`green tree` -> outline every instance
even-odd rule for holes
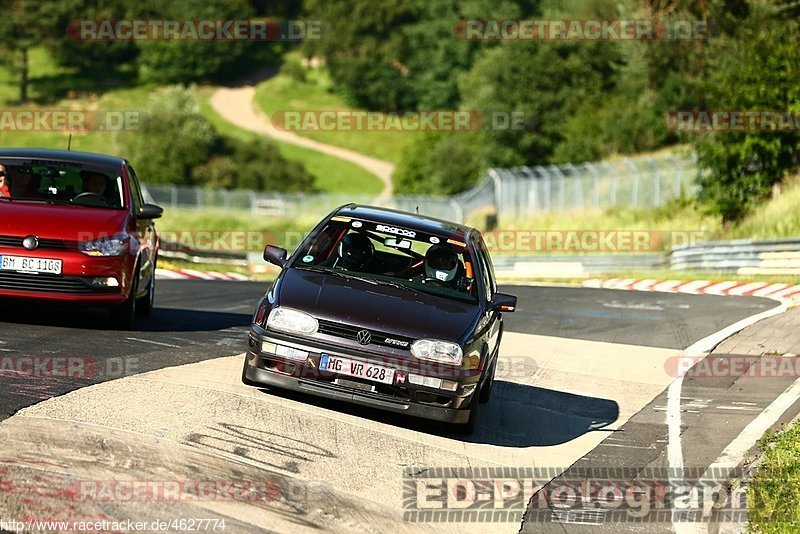
[[[179,87],[171,87],[164,92],[154,97],[146,110],[139,130],[135,132],[127,138],[127,147],[132,159],[137,162],[137,170],[149,183],[178,184],[194,184],[193,168],[207,162],[213,154],[220,141],[213,127],[201,113],[197,98],[193,90]]]
[[[708,48],[709,74],[705,84],[709,109],[800,112],[800,49],[797,36],[800,29],[797,16],[784,9],[766,5],[757,5],[734,33],[714,40]],[[800,149],[800,133],[796,130],[783,132],[771,131],[724,132],[689,134],[699,156],[701,199],[727,223],[739,220],[751,209],[769,195],[772,186],[797,168]]]
[[[305,4],[308,18],[324,21],[322,40],[306,41],[303,46],[306,54],[324,57],[339,91],[355,105],[376,110],[457,108],[460,98],[457,80],[460,74],[469,70],[475,54],[496,44],[490,41],[468,41],[460,39],[453,33],[458,20],[493,18],[516,18],[535,15],[536,0],[507,1],[498,4],[489,0],[438,0],[434,2],[423,0],[377,0],[373,2],[310,0]]]
[[[458,83],[459,77],[468,72],[478,53],[497,44],[493,41],[464,40],[456,35],[455,26],[459,21],[485,19],[490,12],[493,19],[506,19],[529,18],[539,14],[536,8],[523,2],[507,2],[499,3],[483,0],[440,0],[433,2],[425,0],[414,0],[417,19],[414,23],[403,26],[402,31],[409,42],[400,61],[408,68],[410,88],[419,109],[457,109],[461,99]]]
[[[83,71],[106,71],[117,68],[122,64],[130,62],[136,57],[138,50],[133,41],[113,40],[84,40],[79,37],[80,20],[115,20],[131,18],[132,14],[129,4],[123,0],[71,0],[62,4],[63,8],[59,16],[58,26],[62,29],[46,43],[48,52],[60,65],[77,68]]]
[[[45,44],[51,40],[54,36],[64,31],[64,27],[59,27],[60,14],[68,3],[62,3],[56,0],[0,0],[0,51],[3,61],[11,67],[12,72],[19,76],[19,103],[26,103],[29,99],[29,52],[31,48]]]
[[[370,109],[391,110],[409,108],[415,101],[409,89],[408,70],[400,61],[409,45],[401,29],[416,20],[416,12],[413,5],[403,0],[380,0],[373,2],[364,2],[360,0],[344,0],[332,2],[325,0],[308,0],[305,7],[308,18],[323,21],[320,40],[309,40],[304,43],[304,49],[307,55],[320,55],[326,60],[332,79],[344,96],[353,104]]]
[[[179,39],[178,40],[138,41],[139,54],[138,61],[140,72],[143,78],[161,83],[184,83],[208,80],[242,58],[249,47],[249,43],[239,40],[201,40]],[[210,20],[247,19],[253,15],[252,8],[245,0],[185,0],[178,2],[164,2],[160,0],[149,0],[136,5],[135,14],[138,18],[159,18],[183,20]]]
[[[477,111],[488,117],[496,112],[525,114],[524,130],[504,129],[488,129],[484,131],[483,157],[491,166],[514,166],[548,161],[553,155],[557,145],[563,141],[565,124],[583,102],[597,97],[613,87],[614,79],[613,64],[618,61],[618,50],[613,43],[595,42],[506,42],[500,46],[487,50],[477,59],[470,72],[461,79],[462,108]]]

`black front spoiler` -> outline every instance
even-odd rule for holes
[[[284,375],[256,367],[245,361],[243,379],[259,385],[275,387],[284,389],[342,401],[383,410],[446,423],[463,424],[468,422],[470,415],[470,409],[460,409],[432,406],[400,400],[396,401],[378,397],[367,392],[363,392],[334,384]]]

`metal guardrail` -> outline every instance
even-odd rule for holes
[[[665,253],[605,254],[492,254],[493,264],[498,275],[507,278],[534,278],[538,277],[557,278],[569,278],[618,272],[627,270],[646,271],[666,268],[681,271],[721,272],[745,275],[792,274],[800,275],[800,237],[768,240],[738,240],[711,242],[677,247]],[[262,265],[260,251],[251,254],[226,252],[193,250],[173,244],[165,243],[160,253],[162,257],[196,263],[239,265],[244,266],[250,264]]]
[[[497,275],[504,278],[523,277],[571,278],[609,273],[615,273],[627,270],[645,271],[666,268],[667,264],[667,259],[663,253],[644,253],[640,254],[540,254],[508,256],[500,254],[492,257],[493,264]]]
[[[740,274],[800,274],[800,238],[787,238],[785,239],[759,240],[740,240],[711,242],[674,248],[669,253],[669,263],[671,270],[719,271]]]

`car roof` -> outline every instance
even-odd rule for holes
[[[352,204],[348,204],[337,209],[332,215],[353,217],[405,228],[428,234],[444,236],[466,242],[476,230],[472,227],[428,216],[411,213],[388,208]]]
[[[115,166],[122,165],[125,160],[120,157],[86,152],[51,149],[13,148],[2,148],[0,151],[0,158],[16,158],[46,160],[77,163],[102,166]]]

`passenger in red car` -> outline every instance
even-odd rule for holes
[[[5,166],[0,165],[0,197],[4,197],[9,198],[10,196],[10,191],[7,185],[7,176]]]
[[[20,167],[22,168],[13,168],[16,172],[11,175],[11,196],[16,197],[37,199],[44,197],[39,191],[39,184],[40,178],[34,177],[30,168]]]

